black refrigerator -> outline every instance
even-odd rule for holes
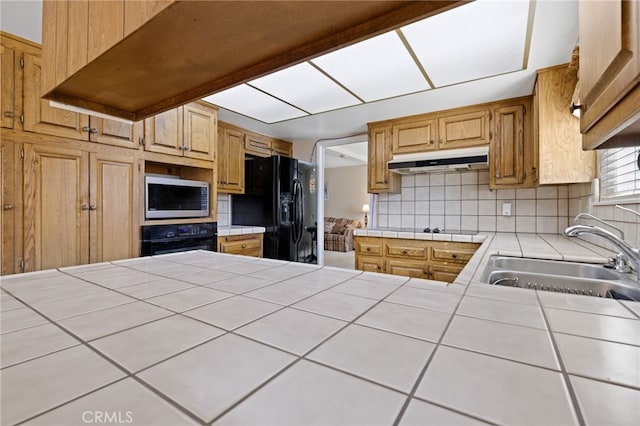
[[[233,225],[261,226],[266,228],[264,236],[264,257],[268,258],[310,263],[317,263],[316,256],[317,208],[316,165],[283,156],[274,156],[266,158],[250,158],[245,161],[245,194],[232,196],[231,212]]]

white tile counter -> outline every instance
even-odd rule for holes
[[[232,225],[228,226],[218,226],[218,236],[241,235],[263,233],[267,230],[263,227],[259,227],[236,225]]]
[[[249,425],[438,424],[640,424],[640,303],[566,295],[476,284],[472,279],[483,259],[495,250],[514,253],[546,250],[539,238],[553,247],[565,244],[539,236],[489,234],[470,264],[468,285],[449,285],[423,280],[200,251],[46,271],[1,278],[1,424],[83,425],[108,415],[124,423],[138,425],[241,424]]]

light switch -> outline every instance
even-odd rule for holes
[[[512,204],[509,202],[506,202],[502,203],[502,215],[505,216],[511,216],[511,210]]]

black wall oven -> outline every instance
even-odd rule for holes
[[[147,225],[142,227],[141,256],[147,256],[194,250],[202,250],[217,251],[217,222],[205,222],[207,223],[183,224]]]

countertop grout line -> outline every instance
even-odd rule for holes
[[[559,364],[561,369],[561,374],[571,401],[575,413],[579,424],[583,426],[586,425],[585,420],[580,407],[579,402],[572,385],[564,362],[552,328],[546,312],[538,293],[536,291],[536,296],[538,299],[544,320],[547,327],[550,339]]]
[[[211,425],[237,407],[261,389],[298,363],[302,360],[311,361],[305,357],[321,346],[329,340],[351,325],[354,325],[356,321],[381,303],[384,299],[392,294],[408,282],[409,278],[408,277],[405,281],[383,298],[350,321],[339,320],[345,323],[344,325],[316,344],[301,355],[293,354],[297,359],[249,393],[212,419],[212,420],[206,424]],[[278,350],[290,353],[290,352],[283,349],[247,336],[237,334],[241,337],[256,341],[258,343],[272,347]],[[336,371],[341,371],[334,368],[331,368]],[[378,383],[370,382],[380,386]],[[344,281],[348,281],[351,277]]]
[[[464,291],[461,295],[442,332],[432,351],[429,355],[410,392],[395,420],[392,426],[399,426],[400,423],[409,405],[424,377],[442,343],[446,334],[452,323],[461,304],[464,299],[469,287],[470,286],[466,286]]]
[[[71,400],[66,401],[54,408],[50,408],[31,417],[30,419],[43,415],[65,405],[82,397],[84,397],[110,385],[126,378],[131,378],[148,389],[153,391],[157,395],[178,409],[186,415],[202,424],[202,422],[189,411],[161,393],[155,391],[155,389],[151,388],[143,381],[130,372],[125,368],[104,354],[96,348],[89,344],[89,342],[83,339],[57,322],[52,320],[48,317],[39,313],[41,315],[48,321],[77,340],[82,343],[73,347],[83,346],[113,366],[121,372],[124,373],[124,377],[115,381],[108,383],[103,386],[85,393]],[[31,305],[27,305],[30,309],[35,310]],[[20,422],[22,423],[29,420],[27,419]]]

